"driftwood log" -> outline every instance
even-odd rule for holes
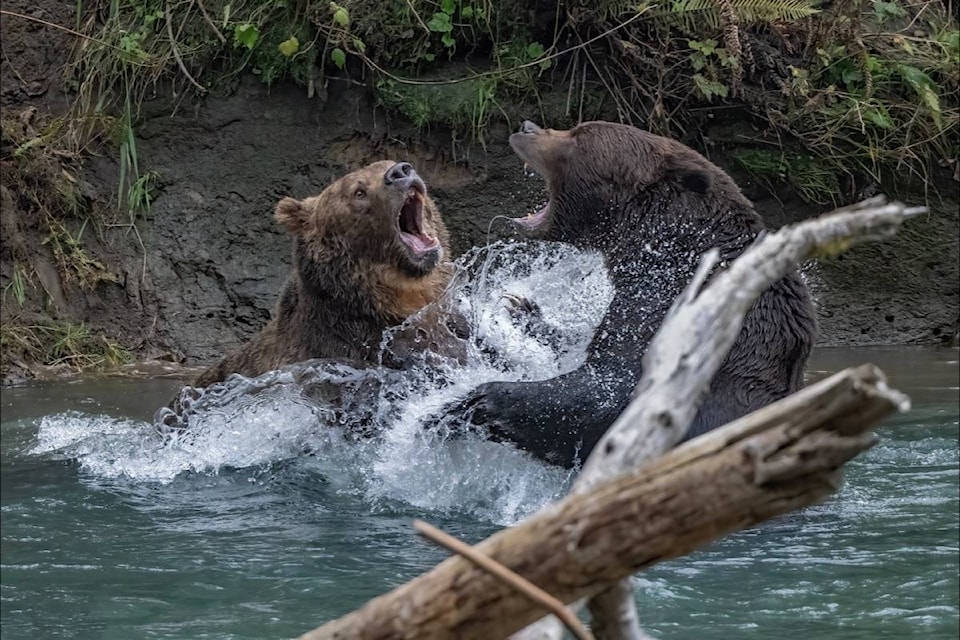
[[[893,237],[904,220],[926,211],[922,208],[906,208],[901,203],[885,203],[884,197],[877,197],[814,219],[789,226],[761,238],[706,287],[700,290],[718,258],[716,252],[707,253],[692,281],[674,305],[644,356],[644,375],[635,392],[633,402],[598,443],[571,491],[584,493],[599,482],[625,472],[668,451],[684,437],[713,378],[739,334],[745,316],[764,289],[811,256],[840,253],[856,243]],[[606,640],[642,640],[646,636],[639,627],[632,588],[627,580],[592,599],[589,607],[597,637]],[[518,634],[515,640],[559,640],[563,629],[555,622],[530,633]]]
[[[642,638],[630,590],[617,582],[654,562],[682,555],[722,535],[821,500],[837,488],[841,465],[874,442],[867,431],[892,411],[908,406],[905,397],[887,388],[882,373],[871,366],[850,369],[661,456],[682,439],[713,376],[739,332],[744,316],[761,292],[799,262],[813,255],[840,252],[856,242],[892,236],[904,219],[923,211],[874,199],[827,216],[788,227],[762,238],[700,291],[717,259],[709,253],[693,281],[674,306],[645,355],[645,372],[629,407],[599,443],[568,498],[549,506],[519,526],[500,532],[478,545],[477,549],[566,603],[605,593],[592,609],[600,638]],[[545,611],[463,558],[455,557],[390,593],[373,600],[359,610],[302,636],[306,638],[492,638],[508,636],[544,615]],[[550,625],[524,634],[556,635]],[[640,472],[637,465],[652,460]]]
[[[660,561],[681,556],[722,535],[820,501],[838,488],[840,466],[875,442],[868,430],[906,401],[901,395],[888,389],[882,373],[870,364],[844,371],[720,429],[684,444],[639,470],[598,485],[589,493],[569,496],[521,524],[501,531],[477,545],[476,549],[566,603],[597,594],[608,585]],[[397,638],[503,638],[547,613],[467,559],[455,555],[416,579],[368,603],[357,611],[302,636],[302,640]]]

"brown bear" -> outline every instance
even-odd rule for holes
[[[545,178],[549,201],[537,212],[516,222],[541,239],[561,241],[602,253],[615,289],[614,297],[592,339],[585,364],[571,373],[540,382],[492,382],[480,386],[452,413],[486,430],[493,438],[508,441],[551,463],[570,465],[585,458],[626,405],[642,374],[642,356],[673,302],[688,283],[705,251],[718,246],[724,264],[739,255],[765,228],[760,217],[729,176],[698,153],[676,141],[624,125],[600,122],[587,122],[567,131],[545,130],[527,121],[510,138],[511,147],[527,165]],[[814,341],[816,329],[814,310],[808,290],[798,273],[791,273],[776,283],[759,298],[747,316],[740,335],[713,382],[687,437],[698,435],[792,393],[801,386],[804,367]]]
[[[257,336],[210,368],[193,381],[194,387],[206,387],[236,372],[250,378],[288,364],[314,358],[335,358],[376,363],[383,330],[399,323],[441,295],[452,275],[448,233],[437,207],[427,194],[426,185],[409,162],[379,161],[337,179],[319,195],[301,200],[285,197],[276,205],[275,218],[293,235],[293,269],[281,293],[273,318]]]

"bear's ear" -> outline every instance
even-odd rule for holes
[[[678,171],[678,175],[681,182],[686,188],[696,193],[705,194],[709,189],[712,183],[712,177],[708,172],[700,169],[686,169]]]
[[[290,197],[283,197],[277,205],[275,212],[275,219],[289,231],[295,233],[302,231],[304,225],[307,217],[307,211],[302,202]]]

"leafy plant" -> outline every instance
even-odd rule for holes
[[[781,21],[786,22],[798,21],[818,13],[819,0],[669,0],[653,12],[656,17],[670,17],[679,19],[688,27],[699,30],[705,25],[711,28],[719,28],[723,23],[723,14],[725,5],[735,12],[740,23],[769,23]]]
[[[4,301],[9,293],[12,295],[18,307],[22,308],[26,300],[26,290],[28,285],[32,286],[31,280],[24,266],[18,264],[14,266],[14,271],[10,282],[4,287],[3,294]]]
[[[131,214],[138,211],[149,212],[154,197],[153,192],[154,184],[158,176],[157,172],[151,171],[139,176],[130,187],[128,191],[128,208]]]
[[[82,289],[93,290],[99,282],[118,282],[117,276],[110,271],[98,260],[92,257],[83,246],[82,237],[87,224],[85,219],[76,233],[72,233],[61,220],[51,219],[48,223],[50,231],[43,243],[50,246],[61,276],[65,282],[74,283]]]
[[[101,113],[111,105],[119,109],[119,129],[131,132],[144,91],[161,77],[171,78],[177,91],[193,87],[199,94],[229,87],[242,70],[257,74],[267,84],[286,76],[307,86],[309,95],[332,74],[371,74],[379,103],[403,113],[421,128],[439,122],[482,142],[484,129],[500,114],[511,119],[533,112],[573,120],[591,116],[637,123],[660,133],[681,137],[697,123],[696,109],[718,100],[741,105],[754,121],[765,121],[772,139],[785,135],[837,175],[865,172],[878,181],[884,171],[903,169],[923,178],[934,163],[955,161],[958,119],[956,62],[960,49],[956,20],[938,0],[847,0],[830,4],[815,0],[669,0],[649,6],[623,0],[573,0],[561,10],[527,0],[410,0],[388,4],[372,0],[271,0],[237,3],[227,0],[174,4],[151,0],[114,0],[100,8],[106,19],[78,49],[77,77],[83,113]],[[135,145],[129,134],[119,138],[123,179],[118,201],[128,203],[140,177]],[[439,63],[455,59],[459,73],[445,72]]]

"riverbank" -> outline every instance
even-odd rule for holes
[[[282,80],[269,87],[251,74],[244,75],[228,94],[196,100],[159,85],[141,107],[133,141],[138,174],[144,177],[136,207],[118,206],[118,188],[131,157],[117,154],[115,139],[93,140],[81,153],[54,145],[52,135],[75,96],[69,82],[60,80],[74,36],[4,15],[2,78],[3,135],[2,248],[0,263],[3,381],[9,384],[31,376],[36,362],[68,369],[157,360],[174,368],[211,361],[249,338],[266,323],[289,266],[289,240],[272,219],[273,206],[283,196],[303,197],[318,193],[333,177],[370,160],[391,157],[412,161],[424,177],[447,222],[457,254],[509,231],[498,215],[516,216],[532,210],[542,201],[542,183],[526,175],[505,142],[511,127],[494,119],[486,126],[483,143],[467,141],[443,124],[420,127],[379,103],[369,85],[347,77],[329,78],[326,89],[309,98],[305,87]],[[924,345],[956,343],[960,313],[960,196],[949,166],[930,174],[936,185],[900,182],[860,185],[835,194],[838,203],[849,202],[882,189],[912,203],[929,205],[930,214],[910,223],[894,241],[860,247],[807,270],[818,302],[821,345]],[[710,111],[683,140],[732,174],[772,228],[832,210],[832,204],[809,204],[794,191],[745,171],[741,151],[763,136],[759,125],[734,108]],[[73,7],[45,1],[36,6],[11,1],[4,7],[68,27],[74,24]]]

